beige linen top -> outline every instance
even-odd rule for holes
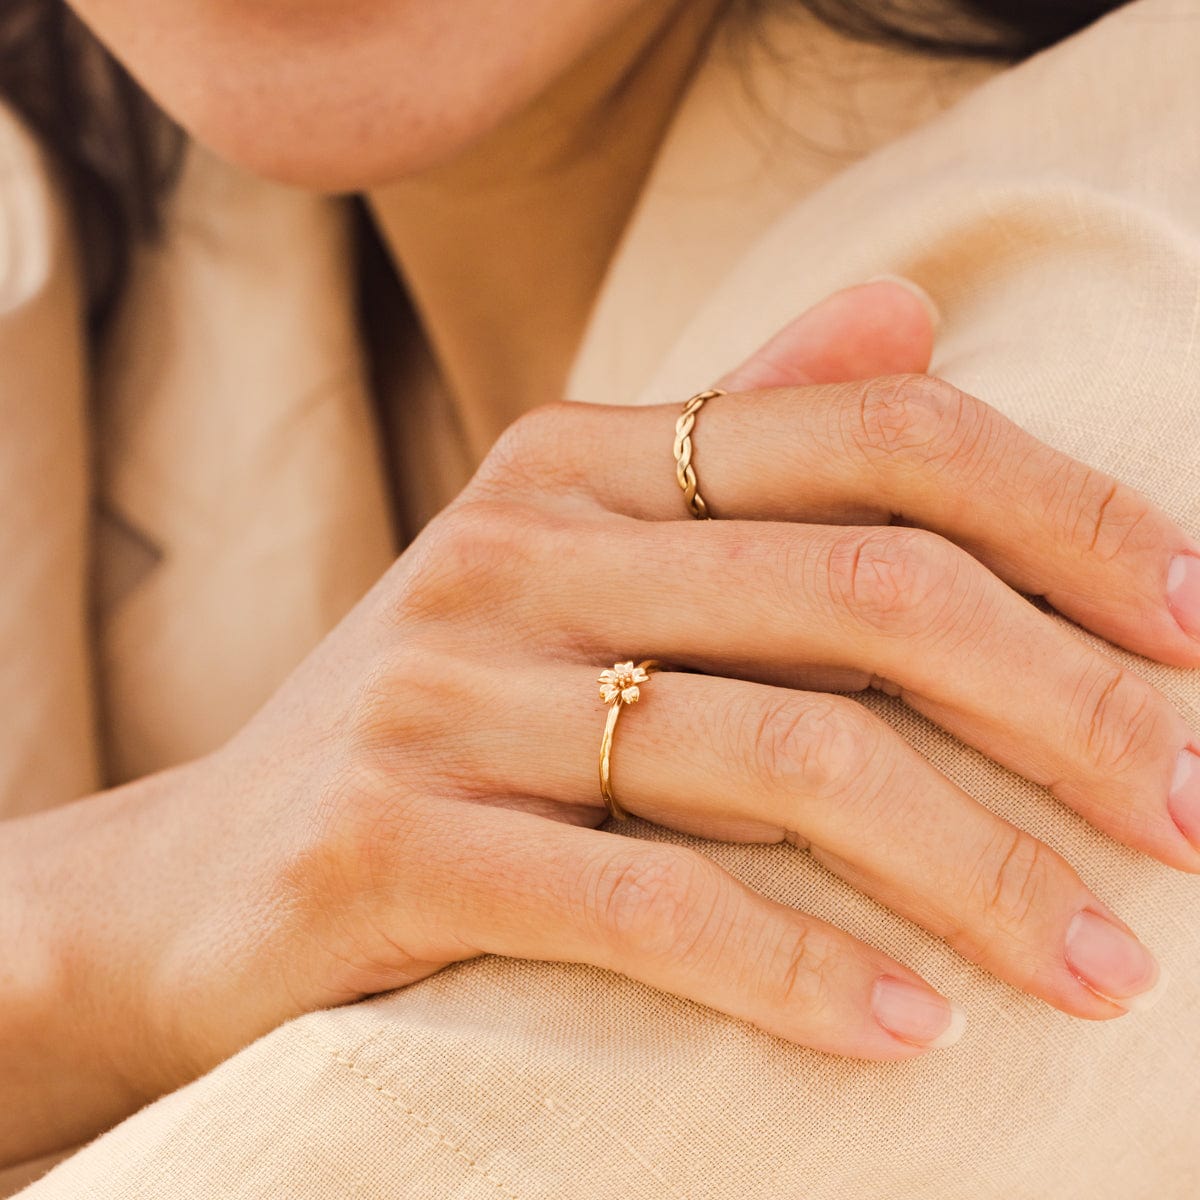
[[[24,1194],[35,1200],[64,1197],[698,1198],[1184,1200],[1200,1188],[1200,882],[1113,842],[1049,797],[882,694],[864,700],[965,790],[1060,851],[1165,962],[1173,981],[1156,1009],[1109,1022],[1082,1022],[998,982],[919,928],[860,895],[792,847],[715,844],[633,820],[614,834],[693,846],[769,897],[814,913],[898,957],[967,1007],[971,1025],[958,1047],[908,1063],[876,1064],[819,1054],[597,967],[483,957],[376,999],[295,1019],[77,1152]],[[474,465],[452,434],[463,418],[436,385],[374,397],[353,308],[348,204],[257,181],[194,148],[163,246],[142,252],[128,301],[95,373],[87,373],[78,332],[78,279],[59,198],[30,139],[7,117],[0,136],[0,812],[31,811],[208,750],[236,728],[381,571],[397,548],[374,402],[392,411],[407,460],[429,465],[418,524]],[[931,369],[1002,409],[1036,436],[1133,484],[1200,536],[1200,9],[1194,0],[1137,0],[1077,36],[1014,68],[981,67],[856,46],[799,15],[777,24],[787,72],[763,49],[741,61],[716,42],[682,102],[613,265],[574,366],[569,394],[586,401],[677,401],[730,367],[791,316],[836,288],[885,271],[906,274],[930,290],[945,314]],[[1200,674],[1141,660],[1049,615],[1162,689],[1200,731]]]

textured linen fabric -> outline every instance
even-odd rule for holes
[[[1200,1188],[1200,881],[1114,843],[1048,796],[887,697],[870,693],[867,703],[967,792],[1057,849],[1158,954],[1173,978],[1157,1008],[1108,1022],[1082,1022],[998,982],[922,930],[862,896],[791,846],[738,846],[704,841],[637,821],[613,827],[614,835],[693,846],[769,897],[822,917],[898,957],[968,1009],[970,1025],[958,1046],[909,1063],[873,1064],[813,1052],[597,967],[483,957],[366,1003],[310,1014],[282,1026],[197,1081],[124,1121],[25,1191],[27,1197],[385,1197],[812,1198],[1184,1200]],[[994,404],[1040,438],[1131,483],[1200,537],[1200,15],[1193,0],[1138,0],[1076,37],[971,89],[945,112],[876,147],[780,208],[777,221],[739,245],[722,278],[655,289],[648,278],[665,260],[630,252],[686,198],[669,181],[700,177],[721,147],[698,136],[702,118],[685,105],[617,261],[578,360],[570,392],[585,400],[675,401],[711,381],[790,317],[831,290],[884,271],[909,275],[931,291],[944,313],[932,370]],[[1115,649],[1046,610],[1049,618],[1159,686],[1200,732],[1200,673],[1165,667]],[[718,204],[674,226],[676,268],[687,275],[722,233]]]

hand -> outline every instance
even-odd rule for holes
[[[1059,854],[965,795],[859,702],[830,692],[882,686],[999,762],[1041,784],[1103,831],[1182,870],[1200,870],[1196,793],[1168,794],[1191,732],[1160,693],[1049,620],[1012,589],[1041,594],[1072,619],[1131,649],[1177,665],[1200,665],[1200,644],[1181,628],[1166,594],[1175,556],[1200,553],[1182,531],[1138,494],[1037,442],[984,403],[924,374],[933,333],[919,301],[891,283],[874,283],[838,293],[791,325],[731,377],[701,413],[693,438],[701,488],[718,520],[688,518],[668,454],[679,406],[632,409],[563,403],[537,410],[509,429],[472,482],[231,743],[159,787],[114,800],[94,819],[112,853],[64,879],[89,898],[61,928],[75,958],[119,963],[143,1033],[128,1059],[146,1093],[178,1085],[292,1015],[404,985],[479,953],[595,963],[730,1013],[795,1042],[854,1057],[901,1060],[947,1042],[961,1027],[948,1004],[902,964],[829,924],[758,896],[700,853],[605,833],[595,768],[604,716],[596,675],[617,660],[658,657],[676,669],[654,675],[617,727],[612,781],[623,806],[641,817],[709,838],[790,843],[1008,982],[1080,1018],[1121,1015],[1159,979],[1153,959]],[[136,852],[136,882],[118,865]],[[103,929],[85,910],[104,906]]]

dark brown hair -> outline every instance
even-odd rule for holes
[[[53,156],[72,200],[86,260],[89,327],[94,333],[102,327],[120,294],[135,241],[156,234],[162,201],[177,175],[185,138],[61,0],[0,0],[0,94],[26,121]],[[799,0],[823,21],[849,36],[870,41],[904,44],[928,53],[1017,61],[1068,36],[1120,5],[1125,0]],[[729,0],[744,9],[749,19],[766,8],[797,0]]]
[[[61,0],[0,0],[0,96],[21,116],[51,154],[72,202],[86,271],[89,328],[96,333],[114,307],[125,278],[134,241],[157,233],[161,201],[177,173],[184,143],[184,137]]]
[[[798,0],[806,8],[832,28],[860,40],[905,46],[937,56],[963,56],[1014,63],[1071,35],[1107,13],[1120,7],[1129,0]],[[740,0],[751,13],[775,7],[790,0]]]

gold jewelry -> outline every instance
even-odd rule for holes
[[[691,515],[698,519],[710,519],[707,505],[697,490],[697,479],[692,463],[692,452],[691,433],[699,410],[707,400],[726,394],[723,390],[714,388],[698,393],[687,401],[677,422],[673,450],[676,462],[676,477]]]
[[[600,749],[599,772],[601,792],[610,816],[618,820],[628,819],[629,815],[617,802],[611,788],[610,773],[610,758],[614,731],[619,713],[624,706],[636,703],[640,696],[640,685],[646,682],[652,673],[663,668],[657,660],[646,660],[636,665],[631,661],[615,663],[612,668],[603,670],[598,678],[600,697],[609,707]]]

